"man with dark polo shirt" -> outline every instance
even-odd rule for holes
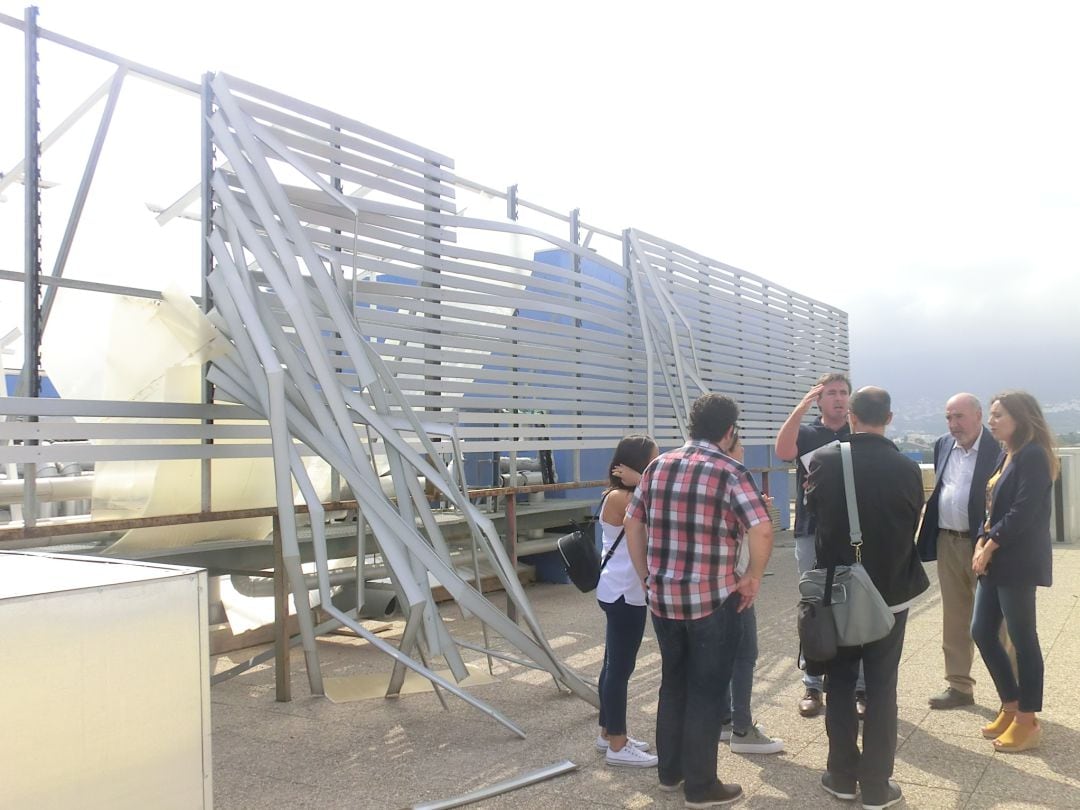
[[[903,455],[883,433],[892,418],[890,396],[883,388],[863,387],[850,398],[851,451],[855,485],[855,498],[862,535],[860,556],[863,567],[895,617],[894,628],[882,639],[859,647],[841,647],[835,658],[825,664],[827,691],[826,724],[829,746],[827,769],[820,782],[825,791],[842,800],[853,801],[859,788],[863,810],[881,810],[902,800],[901,788],[892,779],[897,741],[897,683],[909,606],[930,585],[915,547],[915,536],[924,500],[921,473],[917,464]],[[816,553],[819,567],[854,564],[857,558],[851,540],[840,446],[823,448],[810,462],[806,494],[808,511],[816,517]],[[855,690],[860,663],[864,668],[867,703],[860,752]]]
[[[628,506],[624,524],[628,552],[636,570],[648,589],[652,621],[662,661],[656,728],[656,750],[661,791],[676,791],[683,784],[686,808],[709,808],[735,802],[743,795],[740,785],[721,783],[716,772],[724,686],[730,679],[742,627],[737,614],[753,605],[772,547],[772,528],[765,503],[748,470],[729,455],[737,435],[738,407],[730,397],[706,393],[693,403],[689,417],[689,442],[660,456],[647,467]],[[749,550],[749,567],[741,577],[736,572],[740,537],[744,534]]]
[[[822,375],[791,413],[778,433],[775,444],[775,454],[784,462],[796,462],[796,513],[794,530],[796,561],[799,575],[815,567],[814,530],[814,518],[806,512],[805,499],[806,466],[800,459],[804,455],[851,434],[847,419],[851,384],[847,376],[839,371]],[[804,670],[802,677],[805,693],[799,703],[799,713],[805,717],[814,717],[820,713],[822,706],[823,676],[806,673],[804,660],[800,658],[799,665]],[[821,415],[810,424],[803,424],[803,419],[816,402]],[[860,682],[858,696],[860,717],[865,709],[865,696]]]

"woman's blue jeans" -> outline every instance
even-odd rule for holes
[[[741,624],[741,636],[734,659],[732,673],[729,684],[723,690],[720,703],[722,717],[725,721],[729,717],[734,729],[742,734],[752,725],[751,701],[755,666],[758,655],[757,632],[755,608],[752,606],[737,614],[738,620]]]
[[[1021,712],[1037,712],[1042,710],[1044,664],[1036,628],[1036,586],[1007,586],[991,584],[981,577],[977,584],[971,629],[972,637],[993,680],[1002,703],[1017,701]],[[1014,674],[1008,654],[1000,639],[1000,630],[1003,619],[1015,649],[1018,678]]]
[[[627,731],[627,705],[628,681],[635,668],[637,655],[642,641],[648,607],[627,604],[624,597],[620,597],[615,603],[598,602],[607,618],[604,660],[599,679],[600,714],[599,725],[610,735],[625,735]]]

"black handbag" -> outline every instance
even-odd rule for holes
[[[833,660],[837,656],[838,642],[837,629],[833,615],[832,596],[835,567],[831,565],[827,570],[826,580],[821,598],[803,596],[798,605],[798,633],[803,656],[807,662],[807,671],[810,672],[810,662],[821,663]]]
[[[584,529],[578,527],[574,522],[575,531],[560,538],[557,542],[557,549],[562,559],[565,570],[572,583],[582,592],[591,592],[597,587],[601,572],[617,548],[625,533],[625,528],[621,531],[609,550],[604,554],[602,561],[595,540],[595,534],[591,525]]]

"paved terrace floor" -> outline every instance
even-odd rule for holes
[[[450,694],[446,712],[432,693],[338,704],[309,695],[301,651],[293,650],[292,703],[275,703],[272,668],[263,667],[212,688],[214,805],[221,810],[257,808],[397,808],[454,797],[569,758],[580,767],[577,771],[470,806],[490,808],[682,808],[682,796],[658,791],[655,769],[609,769],[594,748],[597,712],[579,699],[556,690],[548,675],[496,661],[494,683],[472,687],[476,695],[505,713],[528,733],[524,741]],[[932,586],[911,611],[899,680],[899,735],[895,774],[910,808],[1080,808],[1080,711],[1076,673],[1080,663],[1080,547],[1068,545],[1054,548],[1055,587],[1038,591],[1038,620],[1046,667],[1043,747],[1023,754],[996,754],[978,730],[994,716],[998,703],[988,676],[976,654],[976,706],[945,712],[928,710],[927,696],[942,689],[941,610],[934,565],[928,566]],[[759,652],[753,709],[768,732],[787,741],[784,754],[769,756],[736,755],[721,746],[718,765],[722,780],[741,783],[747,796],[738,806],[751,808],[850,808],[823,793],[818,782],[827,754],[824,718],[802,719],[795,710],[802,689],[795,666],[795,563],[790,539],[780,536],[758,604]],[[552,644],[567,663],[594,679],[598,675],[603,652],[603,616],[592,598],[565,584],[529,586],[528,594]],[[628,701],[631,733],[653,740],[660,673],[659,652],[648,625]],[[334,635],[318,642],[325,676],[391,672],[388,659],[357,639]],[[451,605],[442,606],[454,635],[480,641],[480,628]],[[247,652],[217,659],[219,670],[251,654]]]

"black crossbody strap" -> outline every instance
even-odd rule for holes
[[[623,528],[609,550],[605,553],[600,566],[600,570],[602,571],[614,553],[625,534],[625,528]]]
[[[600,569],[602,571],[614,553],[625,534],[625,528],[623,528],[610,548],[604,555],[601,562]],[[598,511],[596,516],[598,520],[603,507],[603,504],[610,491],[602,497]]]

